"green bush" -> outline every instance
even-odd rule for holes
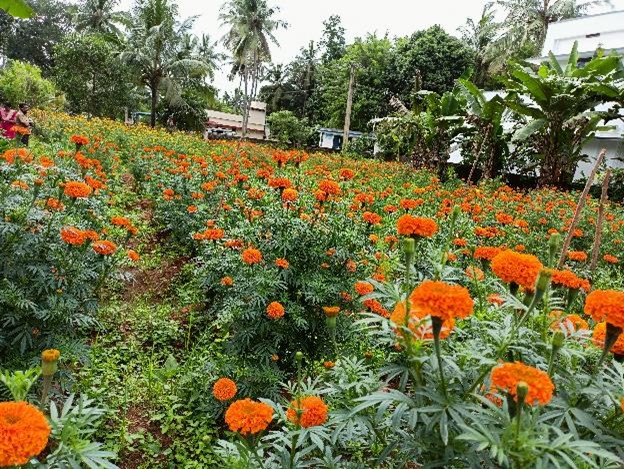
[[[14,106],[24,102],[34,107],[50,109],[57,109],[62,106],[64,98],[58,94],[57,90],[52,82],[43,78],[41,74],[41,70],[37,67],[27,63],[14,60],[10,62],[9,66],[0,72],[0,98],[7,100]]]

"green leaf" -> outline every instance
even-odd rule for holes
[[[536,132],[543,128],[547,123],[547,119],[535,119],[530,121],[527,125],[519,129],[514,135],[512,141],[519,141],[524,140],[529,137]]]
[[[10,15],[19,18],[31,18],[34,14],[33,9],[23,0],[0,0],[0,9],[4,10]]]
[[[557,72],[557,74],[561,75],[563,74],[563,70],[560,65],[556,57],[551,50],[550,52],[549,50],[549,59],[551,67],[551,68]]]
[[[569,58],[568,63],[566,69],[566,73],[569,73],[568,74],[573,70],[577,68],[578,61],[579,57],[578,50],[578,41],[575,41],[571,52]]]

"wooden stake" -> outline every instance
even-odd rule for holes
[[[601,198],[600,201],[598,214],[598,218],[596,222],[596,227],[594,241],[591,258],[590,271],[593,273],[597,265],[600,251],[602,232],[602,228],[604,221],[604,213],[605,205],[608,199],[608,191],[611,171],[609,168],[606,172],[602,186]]]
[[[351,63],[350,76],[347,101],[345,120],[343,136],[342,151],[346,149],[349,140],[350,126],[352,108],[353,98],[353,91],[355,79],[355,75],[356,67],[354,63]]]
[[[590,174],[587,181],[576,208],[573,219],[564,242],[557,268],[560,269],[562,268],[566,258],[567,252],[571,243],[574,231],[580,220],[580,215],[585,205],[588,194],[598,169],[604,160],[606,155],[606,149],[602,149]]]

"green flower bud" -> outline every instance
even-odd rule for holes
[[[524,403],[529,391],[529,387],[527,383],[523,381],[519,381],[517,385],[516,392],[518,403],[520,405],[524,404]]]
[[[328,329],[333,330],[336,328],[336,317],[334,316],[327,316],[326,319],[326,324],[328,328]]]
[[[552,346],[554,350],[558,350],[562,347],[565,340],[565,334],[561,331],[556,331],[554,335],[553,336],[552,342]]]
[[[298,363],[301,363],[303,360],[304,356],[302,352],[301,351],[297,351],[295,355],[295,358]]]

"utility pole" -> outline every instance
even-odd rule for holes
[[[353,98],[353,90],[355,81],[355,77],[356,65],[353,63],[351,63],[350,76],[346,109],[344,129],[343,136],[342,151],[344,151],[348,145],[349,139],[351,117]]]

